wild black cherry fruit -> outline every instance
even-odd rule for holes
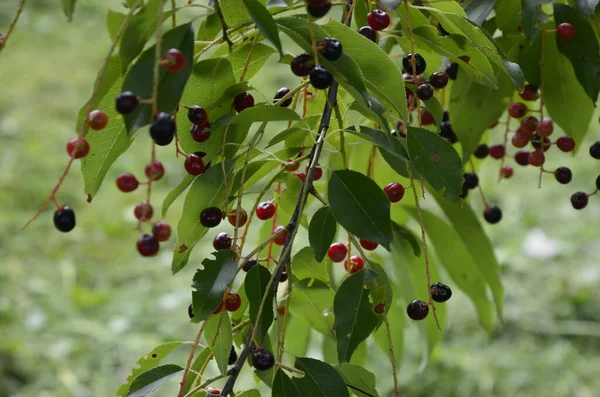
[[[287,281],[289,277],[289,274],[285,271],[281,273],[279,281],[281,283],[283,283]]]
[[[342,43],[338,39],[327,37],[317,44],[317,47],[319,51],[327,60],[334,61],[340,58],[343,52]]]
[[[284,226],[279,226],[273,231],[273,235],[280,233],[273,240],[274,243],[281,246],[284,245],[285,242],[288,236],[288,233]]]
[[[504,157],[505,155],[505,146],[502,144],[496,144],[489,147],[489,153],[492,158],[496,159],[500,159]]]
[[[557,146],[561,151],[565,152],[569,152],[575,149],[575,142],[572,137],[564,136],[559,138],[558,138],[556,142]]]
[[[404,187],[399,183],[395,182],[391,182],[385,186],[383,190],[386,195],[390,201],[390,202],[394,203],[398,202],[403,198],[405,191]]]
[[[274,102],[278,102],[279,100],[285,96],[290,93],[290,89],[286,87],[283,87],[278,90],[277,91],[274,97]],[[280,103],[280,106],[285,107],[289,107],[292,103],[292,97],[291,97]]]
[[[440,89],[442,89],[446,87],[448,83],[449,79],[448,75],[444,72],[435,72],[430,76],[429,80],[429,84],[435,88]]]
[[[529,165],[529,152],[524,150],[521,150],[516,153],[515,154],[514,158],[516,163],[522,166],[526,166]]]
[[[522,119],[520,125],[523,131],[524,132],[531,133],[535,132],[538,125],[538,119],[534,116],[527,116]]]
[[[572,205],[574,209],[579,210],[584,208],[587,206],[589,199],[588,195],[584,192],[576,192],[576,193],[572,195],[571,200]]]
[[[542,145],[543,147],[543,151],[545,152],[549,150],[551,146],[551,141],[546,137],[541,138],[538,134],[534,134],[531,139],[531,143],[533,147],[537,150],[542,150]]]
[[[576,30],[574,26],[568,23],[564,22],[557,26],[556,31],[557,35],[559,39],[564,41],[568,41],[574,38],[576,33]]]
[[[426,302],[419,300],[415,300],[408,304],[407,309],[407,316],[413,320],[422,320],[426,318],[429,312],[429,308]]]
[[[134,93],[129,91],[125,91],[118,95],[116,99],[116,111],[121,114],[126,115],[131,113],[135,111],[138,106],[139,106],[140,100]]]
[[[442,303],[447,301],[451,298],[452,294],[452,290],[446,285],[439,282],[435,282],[431,287],[431,291],[432,299],[437,302]]]
[[[273,367],[275,363],[275,359],[272,353],[268,350],[264,348],[258,348],[252,352],[252,364],[255,369],[259,371],[264,371],[269,369]]]
[[[143,234],[138,238],[137,243],[137,248],[139,252],[142,256],[147,257],[156,255],[159,250],[159,243],[157,239],[153,236],[147,234]]]
[[[232,238],[228,233],[222,232],[216,235],[213,241],[213,246],[215,250],[222,250],[231,249],[232,247]]]
[[[387,28],[390,24],[391,20],[389,15],[384,11],[380,9],[376,9],[372,11],[367,15],[367,22],[371,28],[377,31],[383,30]]]
[[[454,80],[456,80],[459,66],[458,63],[451,63],[446,67],[445,71],[449,78],[449,79]]]
[[[271,202],[269,201],[267,202],[263,202],[258,205],[256,209],[256,216],[261,220],[265,220],[269,219],[275,215],[276,209],[275,205]]]
[[[190,304],[188,307],[188,315],[191,320],[194,316],[193,309],[193,304]]]
[[[317,19],[322,17],[326,15],[331,8],[332,4],[329,0],[309,0],[307,7],[307,13],[313,17]]]
[[[137,204],[135,208],[134,209],[134,215],[139,221],[144,222],[151,220],[151,219],[153,215],[153,207],[147,202],[144,202]]]
[[[510,105],[508,109],[509,115],[514,118],[521,118],[525,116],[528,111],[528,106],[521,102],[515,102]]]
[[[246,272],[247,272],[259,263],[258,262],[256,259],[250,259],[243,265],[242,269]]]
[[[84,157],[88,155],[90,148],[89,143],[85,139],[78,137],[72,139],[67,143],[66,148],[67,153],[74,159],[79,159]]]
[[[538,97],[538,88],[530,84],[526,84],[524,88],[523,92],[519,94],[521,98],[522,99],[526,101],[533,101],[537,99]]]
[[[198,152],[197,153],[193,153],[187,156],[184,163],[185,170],[191,175],[196,176],[203,174],[205,172],[206,168],[203,162],[202,158]]]
[[[165,70],[169,72],[174,73],[181,71],[185,65],[185,59],[181,51],[175,48],[171,48],[173,49],[168,50],[166,54],[163,55],[161,64]]]
[[[507,165],[503,165],[500,169],[500,174],[502,178],[506,179],[510,179],[514,174],[514,170],[511,166]]]
[[[343,261],[346,257],[348,252],[347,247],[343,243],[337,242],[332,244],[331,244],[327,252],[327,254],[329,258],[332,262],[338,263]]]
[[[234,365],[236,362],[238,358],[238,356],[234,346],[232,346],[228,360],[228,365]]]
[[[104,111],[98,110],[93,110],[88,114],[87,121],[90,128],[94,130],[102,130],[107,126],[108,122],[108,117]]]
[[[440,125],[440,136],[446,139],[447,140],[452,144],[458,141],[458,139],[452,127],[452,125],[450,121],[442,121]]]
[[[207,126],[208,122],[208,113],[204,108],[200,106],[195,105],[188,108],[188,118],[191,123],[201,127]]]
[[[502,218],[502,212],[500,208],[494,205],[489,205],[484,211],[484,218],[487,222],[491,224],[495,224],[499,222]]]
[[[417,87],[417,97],[423,101],[426,101],[432,98],[434,94],[433,88],[428,84],[422,84]]]
[[[239,215],[238,212],[238,208],[234,208],[229,212],[228,216],[228,220],[229,222],[232,226],[236,226],[236,219],[237,221],[237,226],[240,227],[244,226],[247,222],[248,218],[248,214],[243,208],[239,211]]]
[[[163,221],[157,221],[153,226],[152,233],[154,237],[156,237],[157,240],[161,242],[167,241],[170,237],[171,233],[171,228],[169,224]]]
[[[590,155],[595,159],[600,159],[600,141],[598,141],[591,145],[591,146],[589,150]]]
[[[248,92],[244,92],[244,93],[239,94],[234,98],[233,105],[235,110],[239,113],[248,108],[250,108],[254,107],[255,101],[254,102],[254,97],[249,93]]]
[[[378,247],[378,243],[376,242],[364,239],[360,239],[359,241],[361,246],[366,250],[370,251],[374,250]]]
[[[489,153],[489,147],[484,143],[479,143],[476,148],[473,154],[476,158],[482,159],[486,158]]]
[[[116,182],[118,189],[123,192],[131,192],[137,189],[139,185],[139,181],[137,179],[133,174],[129,173],[124,173],[117,177]]]
[[[176,130],[176,126],[175,122],[168,113],[160,112],[156,117],[154,122],[150,128],[150,134],[155,143],[160,146],[165,146],[171,143],[174,137]]]
[[[53,222],[56,228],[57,229],[62,232],[69,232],[75,228],[76,224],[76,220],[74,210],[67,206],[63,206],[56,210],[53,218]]]
[[[315,66],[311,71],[309,75],[309,79],[312,86],[317,89],[327,89],[333,82],[333,76],[331,73],[321,66]]]
[[[363,269],[364,267],[364,263],[363,259],[359,256],[351,256],[349,260],[344,261],[344,266],[347,272],[351,274],[353,274]]]
[[[467,188],[471,190],[476,188],[478,186],[478,182],[479,182],[477,174],[473,172],[466,172],[468,173],[464,173],[463,178],[464,176],[464,183]]]
[[[200,222],[204,227],[211,228],[218,226],[223,218],[223,214],[220,208],[214,207],[210,207],[201,211],[200,218]]]
[[[529,164],[536,167],[540,167],[543,165],[545,161],[545,157],[543,152],[534,151],[529,154],[529,158],[528,160]]]
[[[313,56],[309,54],[302,54],[295,57],[291,62],[290,66],[293,73],[297,76],[301,77],[308,76],[315,65],[315,60]]]
[[[511,145],[517,148],[522,148],[526,146],[530,142],[531,138],[532,137],[530,133],[524,132],[523,131],[515,133],[511,139]]]
[[[213,310],[212,314],[217,314],[222,312],[225,306],[225,301],[223,298],[214,310]]]
[[[416,53],[414,54],[415,64],[415,71],[417,75],[421,75],[425,71],[427,64],[424,58],[420,54]],[[408,52],[402,59],[402,65],[406,73],[413,74],[412,62],[411,61],[413,54]]]
[[[600,176],[598,176],[595,183],[596,183],[596,187],[599,191],[600,189]]]
[[[210,124],[207,124],[203,126],[195,125],[193,124],[190,129],[190,133],[194,141],[201,143],[207,141],[210,137],[212,132],[210,129]]]
[[[165,171],[164,167],[160,161],[154,160],[153,160],[146,165],[145,169],[145,173],[146,175],[150,180],[155,181],[159,180],[164,176],[165,172]]]
[[[424,108],[421,112],[420,117],[420,121],[422,125],[430,125],[435,123],[435,120],[432,114],[429,110],[425,109]]]
[[[234,312],[238,310],[241,306],[242,301],[240,295],[236,293],[229,292],[225,294],[224,301],[224,305],[226,310],[230,312]]]
[[[572,174],[571,170],[567,167],[558,167],[554,172],[555,179],[560,183],[563,184],[569,184],[572,179]]]
[[[362,26],[362,27],[358,29],[358,33],[365,37],[373,42],[377,42],[377,34],[375,30],[369,26]]]
[[[552,120],[546,119],[544,119],[539,121],[537,125],[536,131],[538,135],[542,137],[546,137],[550,136],[553,132],[554,131],[553,124]]]

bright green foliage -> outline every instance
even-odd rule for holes
[[[138,376],[131,386],[127,395],[127,397],[145,397],[161,386],[171,378],[182,373],[184,369],[178,365],[169,364],[156,367]]]
[[[334,239],[336,231],[336,223],[333,215],[329,207],[323,207],[316,211],[311,220],[309,230],[309,240],[314,251],[314,256],[318,262],[322,262],[330,245]]]
[[[273,298],[272,286],[267,289],[271,276],[270,272],[263,266],[256,266],[248,272],[245,281],[245,290],[249,303],[249,318],[252,324],[256,323],[258,318],[258,324],[256,334],[259,342],[266,336],[274,318],[271,302]],[[261,312],[259,312],[263,298],[266,292],[268,294],[265,300],[265,306]]]
[[[211,350],[220,372],[224,376],[227,372],[228,364],[232,343],[232,335],[231,324],[228,313],[227,311],[223,310],[218,314],[210,317],[206,320],[205,327],[205,338]]]

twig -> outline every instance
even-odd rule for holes
[[[214,382],[221,379],[225,377],[227,375],[219,375],[212,378],[208,379],[203,383],[202,384],[191,389],[184,397],[190,397],[194,395],[197,392],[203,389]]]
[[[222,27],[223,34],[223,38],[228,44],[229,53],[231,53],[233,49],[233,44],[229,37],[227,32],[228,28],[228,26],[226,22],[222,11],[220,5],[219,0],[215,0],[214,4],[214,8],[218,15],[220,19]]]
[[[25,0],[20,0],[20,2],[18,5],[13,18],[6,33],[2,37],[0,41],[0,52],[6,45],[6,44],[14,29],[24,8],[25,2]]]
[[[189,356],[187,362],[182,379],[180,383],[180,389],[177,397],[182,397],[184,389],[191,366],[193,358],[201,337],[206,324],[204,320],[199,330],[195,339]]]
[[[163,10],[166,0],[161,0],[161,4],[159,8],[156,34],[155,55],[155,61],[153,67],[153,71],[152,102],[152,114],[155,115],[158,113],[158,90],[160,75],[160,64],[162,52],[162,48],[163,16]]]
[[[399,397],[400,395],[398,385],[397,370],[394,350],[393,346],[393,342],[389,322],[387,316],[387,314],[384,315],[384,320],[388,342],[390,356],[390,360],[392,365],[392,372],[393,376],[394,388],[395,397]]]

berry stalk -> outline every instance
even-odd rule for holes
[[[0,35],[0,53],[5,46],[14,29],[24,8],[25,2],[25,0],[20,0],[20,2],[16,9],[15,14],[11,22],[7,31],[4,35]]]

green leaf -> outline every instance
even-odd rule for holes
[[[343,364],[335,366],[335,367],[342,377],[347,385],[354,386],[350,389],[356,396],[363,397],[378,397],[379,395],[376,389],[376,380],[375,375],[359,365],[351,364]],[[360,392],[357,389],[364,391],[365,393]]]
[[[367,1],[359,0],[354,2],[353,7],[354,5],[354,15],[353,15],[356,27],[360,27],[368,25],[367,18],[368,13],[370,12]]]
[[[156,367],[138,376],[132,384],[127,397],[143,397],[148,395],[161,386],[174,376],[181,374],[184,370],[184,368],[173,364],[169,364]]]
[[[63,5],[63,11],[65,15],[68,19],[70,21],[72,20],[73,12],[74,14],[75,8],[76,0],[61,0],[61,1]]]
[[[440,103],[437,98],[434,96],[427,101],[423,101],[422,103],[432,115],[434,118],[436,126],[440,126],[443,119],[443,109]],[[454,87],[455,83],[451,86]]]
[[[253,389],[246,391],[236,396],[241,397],[261,397],[261,393],[256,389]]]
[[[335,368],[324,362],[310,358],[296,358],[295,366],[306,373],[303,378],[294,378],[293,381],[301,396],[320,397],[349,397],[349,393],[342,377],[335,369]]]
[[[224,310],[218,314],[207,318],[204,331],[206,340],[211,349],[221,375],[227,375],[229,357],[233,343],[232,330],[228,312]]]
[[[191,371],[195,371],[197,374],[204,367],[207,362],[211,360],[212,356],[211,348],[206,346],[201,352],[194,360],[190,368]],[[195,380],[195,376],[189,376],[183,389],[184,395],[188,393],[190,389],[194,386]],[[206,397],[204,396],[196,396],[194,393],[194,397]]]
[[[421,248],[419,242],[412,232],[408,229],[393,222],[393,228],[394,232],[397,237],[407,241],[411,246],[416,257],[421,257]],[[453,206],[448,206],[453,208],[457,208],[459,207]]]
[[[245,68],[246,68],[245,76],[245,80],[249,80],[258,73],[267,61],[275,51],[273,48],[261,43],[252,44],[250,43],[235,49],[228,57],[232,65],[236,78],[239,80]],[[251,50],[251,58],[246,67],[246,62]],[[223,46],[224,50],[227,46]]]
[[[304,247],[294,255],[292,259],[293,275],[299,280],[309,279],[320,280],[329,285],[329,274],[327,271],[327,265],[328,261],[324,261],[318,262],[315,258],[316,255],[311,247]],[[309,233],[310,235],[310,228]]]
[[[199,177],[195,178],[186,196],[183,207],[182,215],[178,223],[177,230],[177,240],[174,249],[174,254],[172,262],[171,269],[174,274],[181,270],[188,262],[191,251],[195,245],[206,233],[209,230],[200,223],[200,214],[205,208],[212,207],[222,208],[227,198],[226,186],[231,187],[233,172],[233,160],[225,161],[225,166],[221,163],[215,164],[207,171]]]
[[[547,34],[544,39],[544,58],[543,81],[544,102],[551,119],[576,141],[577,147],[581,146],[584,138],[589,129],[590,122],[594,113],[594,105],[579,82],[570,61],[558,51],[554,34]]]
[[[211,253],[216,259],[205,258],[202,262],[203,270],[198,269],[193,278],[192,288],[196,289],[192,292],[193,314],[194,312],[193,322],[198,323],[202,321],[212,313],[222,300],[225,292],[232,282],[236,274],[238,262],[238,257],[233,251],[227,250],[222,250]]]
[[[117,396],[124,397],[128,394],[130,387],[137,377],[155,367],[170,353],[175,349],[183,344],[185,342],[168,342],[158,346],[137,361],[137,366],[133,368],[131,373],[127,378],[125,383],[120,385],[116,393]]]
[[[279,52],[281,56],[283,56],[283,52],[278,30],[277,26],[270,12],[260,3],[256,0],[243,0],[245,6],[249,14],[256,24],[259,30],[265,37],[268,40],[274,45]]]
[[[575,3],[577,7],[581,10],[585,17],[591,17],[594,13],[595,8],[596,10],[598,3],[599,5],[600,0],[574,0]]]
[[[334,301],[335,331],[337,342],[338,359],[340,363],[349,362],[355,349],[374,331],[378,323],[378,318],[373,309],[374,304],[369,299],[369,292],[365,287],[368,280],[369,273],[374,274],[370,269],[366,268],[349,276],[341,285],[335,295]]]
[[[408,127],[407,140],[408,151],[411,159],[411,163],[423,178],[437,191],[441,192],[445,198],[454,203],[459,204],[463,201],[459,197],[462,191],[463,176],[462,165],[459,155],[450,143],[438,135],[422,128],[414,128]]]
[[[267,149],[279,143],[283,142],[287,142],[288,139],[293,139],[303,137],[305,137],[310,134],[310,130],[303,128],[296,127],[292,127],[282,131],[273,137],[269,142],[266,147]]]
[[[549,15],[542,10],[542,5],[553,2],[550,0],[521,0],[522,8],[521,12],[522,18],[521,26],[523,32],[531,44],[533,43],[540,31],[540,24],[545,23],[548,19]]]
[[[332,172],[328,187],[329,200],[330,208],[337,222],[349,232],[357,237],[377,242],[388,249],[393,237],[390,218],[390,203],[382,189],[370,178],[358,172],[349,170],[340,170]]]
[[[494,6],[495,16],[495,21],[498,29],[507,34],[512,33],[517,33],[520,25],[521,19],[520,13],[521,9],[521,0],[504,0],[500,1],[496,1]],[[518,63],[522,66],[524,64]]]
[[[290,109],[277,106],[256,106],[251,108],[246,109],[232,118],[230,123],[235,124],[248,124],[256,122],[281,121],[289,121],[287,120],[298,121],[302,118],[294,111]]]
[[[459,69],[458,76],[452,86],[448,108],[452,127],[462,146],[463,161],[467,161],[481,140],[482,135],[493,123],[497,121],[507,108],[507,101],[512,96],[514,89],[508,76],[496,68],[496,77],[498,81],[498,90],[478,84],[465,74],[463,70]],[[471,116],[477,113],[477,117]]]
[[[309,324],[312,329],[327,336],[333,337],[333,316],[332,309],[334,298],[334,293],[329,286],[322,282],[317,280],[313,282],[307,279],[294,283],[293,288],[293,293],[290,298],[289,305],[290,313],[297,317],[301,318]]]
[[[107,13],[106,22],[107,28],[111,41],[115,40],[118,33],[122,24],[126,18],[126,14],[114,11],[109,9]],[[120,67],[119,70],[120,72]]]
[[[256,321],[263,296],[267,293],[267,298],[256,331],[256,339],[260,342],[265,338],[272,323],[274,318],[273,307],[272,303],[274,292],[272,285],[267,292],[267,286],[271,278],[271,273],[263,266],[255,266],[246,275],[244,284],[249,303],[249,317],[253,325]]]
[[[351,127],[345,130],[350,133],[368,141],[375,145],[387,153],[401,162],[404,162],[408,160],[408,154],[398,139],[387,133],[361,125],[357,127]],[[358,132],[354,129],[358,127]]]
[[[559,51],[568,58],[573,66],[575,74],[579,82],[594,104],[597,101],[600,90],[600,51],[598,39],[589,21],[585,18],[583,14],[576,9],[560,3],[554,3],[554,18],[557,25],[565,22],[570,24],[575,28],[576,33],[573,39],[567,41],[557,40],[556,43]]]
[[[540,73],[539,60],[541,54],[540,37],[539,35],[531,45],[526,42],[522,42],[521,45],[518,45],[516,51],[516,60],[521,65],[525,78],[529,84],[539,87],[541,83],[541,77]]]
[[[332,213],[329,207],[325,206],[316,211],[311,220],[309,227],[309,241],[311,246],[314,251],[314,259],[318,262],[322,262],[335,236],[336,230],[336,222]],[[328,275],[326,280],[322,280],[328,283]],[[295,267],[294,272],[298,271]]]
[[[158,99],[158,110],[162,112],[173,113],[180,103],[181,96],[192,71],[194,44],[194,34],[191,24],[185,24],[172,29],[165,33],[161,45],[161,54],[172,48],[179,49],[183,55],[185,60],[184,68],[176,73],[167,72],[164,68],[159,68]],[[143,52],[143,53],[127,74],[123,84],[122,91],[130,91],[144,99],[152,98],[153,83],[153,73],[155,57],[155,45]],[[124,117],[128,132],[152,122],[152,104],[141,104],[133,113]]]
[[[289,316],[288,319],[288,324],[286,334],[286,336],[285,350],[294,356],[304,356],[306,353],[310,344],[311,334],[312,330],[307,322],[297,317]]]
[[[393,302],[393,288],[386,271],[382,266],[375,262],[369,260],[369,266],[378,276],[368,284],[370,294],[374,305],[384,302],[385,306],[385,314],[391,309]],[[383,316],[378,316],[378,327],[383,320]]]
[[[195,177],[189,174],[186,174],[183,178],[179,185],[168,193],[165,197],[162,204],[161,216],[164,218],[166,215],[170,207],[176,200],[187,188],[191,184]]]
[[[467,14],[469,20],[473,21],[478,25],[482,25],[490,14],[493,9],[496,2],[495,0],[473,0],[467,4],[465,10]]]
[[[130,21],[123,34],[119,50],[119,54],[121,58],[122,71],[123,75],[127,70],[130,64],[142,51],[145,45],[157,29],[158,18],[157,17],[161,10],[164,4],[164,0],[149,0]]]
[[[274,379],[272,390],[272,397],[301,397],[302,395],[290,377],[285,373],[283,369],[279,368]]]
[[[224,17],[227,24],[230,26],[234,25],[251,18],[242,0],[221,0],[219,3]]]
[[[197,41],[204,41],[208,42],[213,41],[222,30],[221,22],[217,12],[211,14],[204,18],[198,30],[196,38]],[[199,52],[208,46],[208,44],[195,44],[195,53]]]

